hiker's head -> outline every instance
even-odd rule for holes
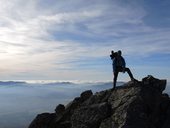
[[[120,57],[122,54],[121,50],[120,50],[117,52]]]
[[[112,58],[110,59],[114,59],[117,55],[117,52],[114,52],[112,49],[111,53],[110,57]]]

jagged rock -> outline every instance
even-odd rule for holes
[[[61,104],[60,104],[56,107],[55,112],[57,115],[63,114],[65,110],[65,106]]]
[[[148,75],[148,76],[142,79],[143,86],[144,85],[146,85],[151,86],[158,89],[160,91],[161,91],[165,90],[166,86],[166,80],[160,80],[156,78],[155,79],[152,75]]]
[[[93,94],[91,90],[86,91],[72,101],[65,107],[62,105],[57,106],[56,110],[56,114],[54,113],[51,114],[47,113],[41,114],[36,117],[30,125],[29,128],[169,128],[170,124],[170,99],[168,95],[162,93],[166,86],[166,80],[160,80],[151,76],[149,76],[142,79],[142,81],[132,81],[127,83],[122,86],[117,87],[115,90],[111,89],[106,90]]]
[[[134,87],[123,89],[118,89],[113,92],[115,93],[112,93],[108,100],[108,103],[111,104],[112,109],[112,113],[113,113],[111,117],[113,122],[115,122],[111,124],[114,125],[109,128],[112,128],[113,126],[117,128],[118,127],[122,127],[126,122],[128,112],[127,114],[127,112],[132,102],[134,102],[137,97],[138,93],[140,92],[140,88],[135,86]]]
[[[62,117],[63,119],[63,115],[65,111],[65,106],[61,104],[59,104],[56,108],[55,110],[56,116],[55,122],[57,122],[61,120]]]
[[[110,107],[106,101],[105,103],[97,104],[96,104],[89,106],[82,107],[76,110],[74,114],[73,114],[71,119],[72,125],[73,128],[98,128],[100,124],[101,121],[110,115]]]
[[[63,114],[61,115],[63,116],[58,117],[56,120],[56,125],[59,125],[60,122],[67,122],[67,124],[70,123],[71,117],[70,115],[74,115],[73,114],[78,107],[79,109],[79,107],[82,103],[83,102],[81,98],[79,97],[77,97],[67,105]]]
[[[47,127],[48,128],[54,120],[56,118],[56,114],[55,113],[49,114],[51,113],[44,113],[37,115],[37,116],[30,125],[29,128],[46,128]]]
[[[83,103],[82,106],[90,105],[97,104],[105,102],[107,102],[109,96],[110,96],[112,92],[111,88],[110,90],[107,90],[95,93],[96,94],[92,96]]]
[[[114,122],[113,121],[110,117],[102,121],[99,128],[114,128],[113,125],[114,127]]]
[[[93,95],[93,94],[91,90],[87,90],[87,91],[82,92],[80,98],[81,96],[81,98],[84,102],[86,100]]]

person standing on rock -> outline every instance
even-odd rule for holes
[[[123,72],[123,73],[127,72],[133,82],[135,80],[129,68],[126,67],[126,63],[123,57],[122,58],[122,53],[119,49],[119,51],[114,53],[114,51],[111,51],[111,55],[110,56],[112,60],[113,64],[112,62],[113,70],[114,77],[113,80],[113,89],[115,89],[116,85],[116,83],[118,75],[119,72]]]

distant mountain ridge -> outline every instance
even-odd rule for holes
[[[72,85],[78,85],[79,84],[84,85],[82,84],[89,85],[87,84],[92,85],[98,85],[96,86],[101,85],[108,85],[109,83],[109,85],[113,82],[83,82],[85,83],[81,82],[80,83],[76,82],[63,81],[61,82],[62,81],[52,82],[48,81],[50,82],[46,81],[48,82],[39,82],[33,81],[35,82],[30,82],[30,83],[26,81],[0,81],[0,85],[18,85],[23,84],[21,85],[26,84],[30,84],[45,85],[67,85],[71,84]],[[124,83],[125,82],[117,82],[119,86],[120,85]]]
[[[22,81],[0,81],[0,85],[11,85],[24,84],[28,84],[26,82]]]

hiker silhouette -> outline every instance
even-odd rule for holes
[[[127,72],[133,82],[135,80],[129,68],[126,67],[126,63],[123,57],[122,58],[122,53],[120,49],[118,52],[114,52],[112,49],[111,54],[110,56],[113,63],[112,62],[113,70],[113,76],[114,74],[113,83],[113,87],[115,90],[116,84],[116,83],[118,75],[119,72],[123,72],[123,73]]]

